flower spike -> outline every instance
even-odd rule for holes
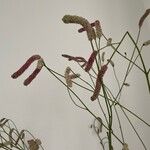
[[[10,76],[14,79],[16,79],[17,78],[24,73],[25,70],[35,61],[41,58],[42,57],[38,55],[35,55],[31,56],[21,68]]]
[[[84,18],[79,16],[71,15],[65,15],[62,19],[63,22],[67,24],[72,23],[79,24],[86,30],[88,39],[90,40],[88,41],[92,41],[94,36],[93,37],[93,33],[91,25],[88,21],[89,20],[87,20]]]
[[[71,68],[69,67],[67,67],[65,71],[65,75],[64,75],[66,82],[67,86],[71,88],[72,86],[72,79],[74,79],[80,77],[80,74],[70,74],[71,72]]]
[[[96,81],[96,84],[94,92],[92,96],[91,97],[92,102],[93,101],[97,99],[100,92],[102,83],[103,81],[102,82],[103,78],[103,77],[105,73],[107,70],[107,65],[103,65],[101,68],[101,70],[99,70]]]
[[[15,79],[17,78],[24,73],[25,70],[36,60],[38,60],[36,69],[35,69],[31,75],[24,81],[24,85],[26,86],[30,84],[32,81],[38,74],[41,70],[44,65],[44,62],[42,58],[40,58],[42,57],[38,55],[34,55],[30,57],[26,62],[18,71],[11,75],[12,78]]]
[[[150,13],[150,7],[149,10],[148,8],[140,19],[139,22],[139,28],[141,28],[143,24],[143,23],[146,18]]]
[[[92,52],[92,53],[90,57],[88,60],[87,65],[86,63],[85,71],[88,72],[89,72],[90,68],[91,69],[97,54],[97,51],[96,51]]]

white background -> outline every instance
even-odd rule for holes
[[[15,71],[25,62],[27,58],[34,54],[40,54],[44,59],[47,65],[51,68],[63,74],[65,69],[70,63],[61,57],[62,53],[88,58],[91,49],[85,35],[76,33],[79,26],[71,25],[65,25],[61,20],[64,15],[67,14],[77,15],[85,17],[91,22],[95,21],[97,18],[101,21],[103,30],[107,37],[112,37],[114,41],[119,41],[123,35],[127,30],[132,33],[132,34],[135,39],[139,27],[137,26],[139,19],[146,9],[150,7],[150,2],[147,0],[125,0],[66,0],[0,0],[0,85],[0,117],[11,118],[20,129],[25,128],[31,131],[36,136],[41,139],[45,149],[80,150],[98,150],[100,146],[96,136],[89,127],[93,120],[92,116],[85,112],[75,107],[68,97],[66,89],[52,76],[44,68],[31,85],[27,87],[23,86],[24,79],[31,73],[35,66],[33,66],[19,78],[16,80],[11,79],[11,74]],[[135,70],[132,74],[129,81],[134,88],[129,88],[124,91],[122,103],[127,106],[133,111],[136,112],[148,122],[150,122],[149,112],[150,101],[144,76],[139,71]],[[124,124],[125,139],[131,150],[143,150],[142,144],[138,144],[139,141],[131,131],[132,131],[125,118],[123,118]],[[131,117],[135,125],[149,150],[150,148],[149,138],[150,130],[147,126],[141,124],[138,120]],[[141,42],[150,39],[150,16],[145,22],[142,30],[141,37]],[[87,103],[92,110],[97,113],[96,108],[97,103],[92,103],[89,98],[90,97],[81,91],[82,98],[86,98]],[[147,67],[150,66],[149,58],[150,54],[149,48],[145,48],[143,54]],[[119,63],[121,67],[118,67],[120,74],[123,74],[124,69],[121,60],[116,59],[115,63]],[[121,149],[120,145],[116,142],[115,149],[117,150]],[[72,66],[77,73],[78,69],[71,63]],[[111,78],[109,78],[109,82],[112,89]],[[130,46],[126,48],[126,51],[130,51]]]

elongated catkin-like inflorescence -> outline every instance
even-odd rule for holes
[[[44,62],[42,58],[40,57],[42,56],[37,55],[33,55],[33,56],[29,58],[26,62],[18,71],[14,73],[11,77],[15,79],[21,75],[21,73],[22,75],[24,71],[36,60],[38,60],[36,69],[35,69],[31,75],[24,81],[24,85],[26,86],[30,84],[32,81],[38,74],[41,70],[44,65]]]
[[[62,57],[67,58],[68,58],[69,61],[74,60],[76,59],[74,58],[76,57],[72,56],[66,54],[62,54]]]
[[[150,7],[149,10],[148,8],[140,19],[139,22],[139,28],[141,28],[143,24],[143,23],[146,18],[150,13]]]
[[[102,30],[99,20],[96,20],[95,23],[96,34],[97,38],[101,38],[102,34]]]
[[[62,19],[64,23],[69,24],[69,23],[73,23],[82,25],[82,27],[86,30],[89,41],[92,41],[93,39],[93,33],[91,25],[85,18],[79,16],[73,15],[65,15]]]
[[[66,82],[66,83],[68,87],[72,87],[72,81],[70,77],[71,68],[69,67],[67,67],[65,71],[65,76],[64,74]]]
[[[35,77],[37,76],[41,69],[36,68],[28,78],[24,81],[24,85],[26,86],[30,84]]]
[[[96,85],[92,96],[91,97],[92,102],[93,101],[97,99],[99,95],[102,83],[103,77],[105,73],[107,70],[107,65],[103,65],[101,68],[101,70],[99,70],[96,81]]]
[[[42,57],[38,55],[35,55],[31,56],[21,68],[10,76],[14,79],[18,78],[21,74],[23,74],[26,69],[36,60],[40,59]]]
[[[91,69],[95,59],[96,59],[97,51],[93,51],[89,58],[85,68],[86,73],[87,71],[88,73],[90,69]]]
[[[74,61],[78,63],[83,63],[81,66],[82,68],[85,67],[85,66],[87,62],[83,57],[78,56],[76,57],[65,54],[62,54],[63,57],[68,58],[69,61]]]
[[[24,81],[24,85],[26,86],[30,84],[34,78],[38,75],[44,65],[44,62],[42,58],[41,57],[38,61],[37,66],[36,68],[30,76]]]
[[[65,54],[63,54],[61,55],[65,58],[68,58],[69,61],[74,60],[72,61],[81,62],[88,62],[82,57],[78,56],[76,57]]]

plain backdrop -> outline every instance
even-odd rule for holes
[[[78,56],[82,56],[86,58],[90,55],[91,49],[85,34],[78,34],[77,30],[81,26],[75,25],[64,25],[61,19],[66,14],[77,15],[85,17],[91,22],[96,20],[100,20],[102,25],[103,31],[107,37],[112,37],[114,41],[119,41],[125,32],[129,30],[135,39],[138,29],[138,23],[139,19],[146,9],[150,7],[150,2],[147,0],[92,0],[0,0],[0,86],[0,118],[4,117],[12,119],[20,129],[27,129],[33,133],[36,137],[40,138],[46,150],[55,150],[59,149],[64,150],[96,150],[101,148],[97,138],[90,126],[93,121],[93,117],[89,114],[73,105],[68,95],[65,87],[61,84],[44,68],[36,79],[27,87],[23,86],[23,81],[33,70],[35,66],[31,66],[21,77],[16,80],[11,79],[11,74],[15,71],[33,54],[40,54],[48,66],[53,69],[62,74],[67,66],[72,66],[75,72],[81,71],[76,65],[67,61],[61,57],[62,53]],[[132,85],[123,91],[122,103],[150,123],[149,111],[150,105],[150,101],[145,79],[144,75],[135,69],[127,81]],[[123,114],[121,112],[121,117],[124,127],[125,138],[131,150],[142,150],[143,148]],[[143,124],[132,116],[130,116],[134,124],[149,150],[150,148],[149,138],[150,132],[150,128]],[[78,92],[93,112],[101,117],[101,112],[97,108],[97,102],[92,103],[89,98],[90,94],[77,88]],[[145,22],[142,31],[140,40],[143,42],[150,39],[150,15]],[[119,56],[113,59],[117,65],[119,79],[124,75],[124,61]],[[150,53],[149,48],[145,48],[142,54],[148,68],[150,65],[149,57]],[[127,40],[121,49],[125,52],[130,52],[133,47],[132,43]],[[113,77],[108,77],[107,83],[115,93],[115,89],[112,81]],[[118,142],[114,141],[115,145],[115,150],[120,150],[121,146]],[[114,125],[118,128],[118,124],[114,122]]]

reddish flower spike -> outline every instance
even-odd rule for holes
[[[40,58],[37,63],[37,67],[36,68],[30,76],[24,81],[24,85],[26,86],[30,84],[34,78],[38,75],[44,65],[44,62],[42,58]]]
[[[93,95],[92,94],[91,99],[92,101],[96,100],[100,92],[101,88],[102,80],[97,78],[96,83],[95,89]]]
[[[93,64],[97,54],[97,51],[96,51],[92,52],[92,53],[89,59],[88,60],[87,65],[86,63],[85,71],[88,72],[89,72],[89,71],[91,68]]]
[[[76,57],[65,54],[62,54],[63,57],[68,58],[69,61],[73,60],[77,62],[86,62],[86,60],[82,57]]]
[[[42,57],[38,55],[33,55],[33,56],[29,58],[23,66],[17,71],[13,74],[10,76],[14,79],[18,78],[21,74],[23,74],[26,69],[36,60],[40,59]]]
[[[24,85],[26,86],[30,84],[32,81],[38,74],[41,70],[42,69],[36,68],[30,76],[24,81]]]
[[[143,23],[146,18],[150,13],[150,9],[147,9],[141,18],[140,17],[139,24],[139,28],[141,28],[143,24]]]
[[[75,57],[65,54],[63,54],[61,55],[65,58],[68,58],[69,61],[74,60],[75,60]]]
[[[108,68],[107,65],[103,65],[101,68],[101,69],[98,74],[98,78],[103,78],[104,75]]]
[[[100,92],[103,78],[104,75],[107,70],[107,65],[103,65],[101,68],[101,70],[99,70],[96,81],[96,84],[95,89],[93,95],[91,97],[92,102],[93,101],[97,99]]]

